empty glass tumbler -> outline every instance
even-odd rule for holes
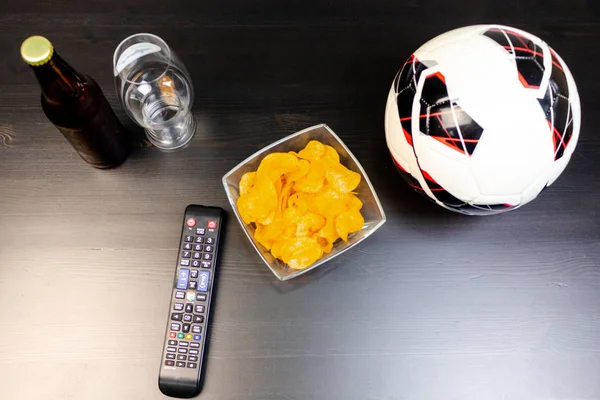
[[[170,150],[180,148],[189,142],[195,133],[196,125],[194,117],[191,111],[194,96],[192,83],[188,73],[184,66],[167,44],[158,36],[146,33],[141,33],[130,36],[121,42],[114,53],[113,63],[115,82],[119,100],[129,116],[138,124],[145,128],[146,136],[152,144],[161,149]]]

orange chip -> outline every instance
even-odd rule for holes
[[[309,212],[299,218],[297,222],[296,235],[298,237],[308,236],[310,234],[319,230],[325,225],[325,218],[320,215],[310,212]]]
[[[339,163],[340,159],[339,155],[336,150],[332,147],[328,145],[324,145],[324,153],[322,157],[326,158],[330,161],[337,163]]]
[[[319,237],[317,237],[317,241],[321,247],[321,248],[325,254],[327,254],[331,251],[333,247],[333,243],[328,241],[327,239]]]
[[[310,169],[308,174],[299,179],[294,186],[294,190],[301,192],[314,193],[318,191],[323,187],[327,168],[326,164],[321,160],[316,159],[310,163]]]
[[[298,157],[312,161],[314,161],[318,159],[324,154],[325,150],[325,146],[318,141],[314,140],[308,143],[305,148],[298,153]]]
[[[274,181],[273,184],[275,187],[277,197],[279,197],[280,194],[283,186],[283,181],[280,179],[278,179]]]
[[[242,219],[246,224],[249,224],[257,220],[248,212],[249,206],[248,204],[249,198],[248,194],[243,196],[240,196],[237,202],[237,208],[240,215]]]
[[[314,202],[315,211],[320,214],[327,217],[337,215],[345,211],[350,199],[343,193],[337,191],[329,185],[326,185],[322,190],[315,194]]]
[[[283,219],[286,225],[296,224],[303,214],[299,209],[294,207],[295,208],[288,208],[284,210],[283,215]]]
[[[290,194],[292,188],[293,182],[287,182],[283,187],[280,192],[278,196],[278,206],[277,213],[278,215],[282,215],[283,211],[288,205]]]
[[[271,210],[266,216],[259,218],[256,219],[256,223],[257,222],[264,225],[268,225],[272,223],[275,219],[276,215],[274,210]]]
[[[240,195],[248,194],[253,186],[255,182],[256,174],[256,172],[246,172],[241,178],[239,184],[239,189]]]
[[[319,244],[313,239],[306,237],[301,237],[297,238],[292,238],[286,240],[281,249],[281,256],[284,262],[294,269],[304,269],[312,264],[322,256],[323,252]]]
[[[337,240],[339,236],[336,229],[335,224],[335,217],[331,217],[326,219],[325,225],[317,232],[317,236],[325,239],[329,242],[333,243]]]
[[[264,157],[259,166],[257,171],[258,177],[264,176],[273,181],[278,180],[282,175],[296,169],[298,162],[298,158],[292,154],[286,153],[271,153]]]
[[[293,170],[285,174],[284,176],[287,182],[296,181],[301,178],[308,174],[310,170],[310,162],[301,158],[298,162],[297,167]]]
[[[294,223],[290,223],[292,224],[286,225],[286,227],[283,237],[285,238],[289,238],[294,237],[296,230],[296,224]]]
[[[272,247],[273,242],[267,238],[264,234],[264,230],[265,230],[264,226],[260,224],[257,224],[254,235],[254,238],[263,246],[268,250]]]
[[[363,207],[363,203],[362,202],[356,195],[352,194],[348,194],[349,198],[349,206],[350,206],[359,210]]]
[[[277,241],[284,233],[286,226],[283,220],[279,219],[276,219],[269,224],[265,226],[262,232],[266,240]]]
[[[257,220],[261,220],[266,218],[277,209],[277,197],[275,187],[273,182],[259,178],[254,186],[251,190],[250,193],[240,196],[237,203],[240,213],[248,216],[243,220],[252,222]]]
[[[348,169],[340,163],[328,165],[326,173],[327,182],[340,192],[347,193],[352,192],[359,184],[361,179],[361,175]]]
[[[343,241],[347,241],[348,235],[349,234],[360,230],[364,224],[364,219],[359,210],[352,208],[346,211],[345,211],[337,216],[335,222],[335,227],[337,232],[339,236]]]
[[[282,248],[285,243],[285,240],[279,240],[275,242],[274,242],[270,250],[273,257],[277,258],[281,258],[281,254]]]

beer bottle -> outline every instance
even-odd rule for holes
[[[57,54],[49,40],[41,36],[31,36],[22,43],[21,50],[22,58],[33,70],[41,88],[41,101],[43,110],[48,119],[53,123],[86,162],[97,168],[109,168],[121,164],[126,158],[131,147],[124,129],[106,99],[97,83],[90,77],[76,71]]]

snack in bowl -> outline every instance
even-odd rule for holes
[[[299,270],[305,269],[332,250],[334,242],[340,239],[347,242],[349,234],[360,231],[365,222],[360,210],[363,205],[354,192],[361,180],[361,175],[347,168],[340,163],[340,157],[335,149],[316,140],[311,140],[301,151],[280,152],[270,153],[263,158],[257,170],[245,173],[239,181],[240,196],[237,201],[237,209],[243,221],[247,224],[255,224],[254,239],[291,268]]]

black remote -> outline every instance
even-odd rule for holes
[[[220,242],[220,233],[223,228],[225,213],[222,208],[190,205],[186,208],[178,253],[175,278],[172,293],[167,326],[159,373],[159,387],[162,393],[170,397],[189,398],[198,395],[201,389],[202,372],[209,315]]]

